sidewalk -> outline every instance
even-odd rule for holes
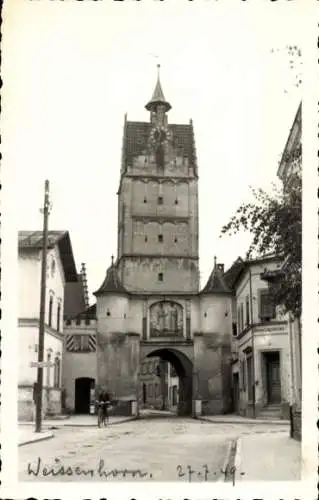
[[[42,423],[42,427],[46,429],[54,429],[62,427],[97,427],[97,415],[73,415],[69,417],[61,419],[43,419]],[[109,425],[113,425],[132,420],[136,420],[136,416],[109,416]],[[20,421],[18,426],[35,426],[34,420],[33,422],[27,421]]]
[[[254,424],[279,425],[283,426],[285,425],[289,426],[289,420],[273,419],[266,419],[258,418],[254,419],[241,416],[233,414],[235,415],[229,415],[203,416],[197,417],[198,420],[202,420],[207,421],[214,423],[229,424]]]
[[[18,446],[21,446],[35,442],[42,441],[49,439],[54,437],[54,433],[50,431],[43,431],[39,433],[35,433],[34,429],[26,428],[19,428],[19,435]]]
[[[240,437],[237,441],[237,446],[234,465],[236,471],[235,481],[287,481],[300,480],[301,472],[301,444],[295,440],[290,438],[288,433],[268,433],[255,435],[253,434]]]

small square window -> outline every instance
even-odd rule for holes
[[[158,204],[161,205],[163,204],[163,198],[164,197],[160,196],[158,198]]]
[[[161,272],[162,273],[158,273],[158,281],[163,282],[163,273]]]
[[[164,235],[160,234],[158,236],[158,242],[163,242],[163,236]]]

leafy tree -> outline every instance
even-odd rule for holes
[[[268,283],[276,305],[282,305],[286,312],[290,311],[295,317],[300,317],[301,311],[301,305],[302,231],[302,196],[301,167],[301,147],[299,144],[285,160],[296,167],[293,182],[288,189],[280,189],[273,186],[273,191],[270,195],[261,189],[252,189],[254,201],[250,203],[243,203],[238,209],[235,214],[226,225],[222,227],[221,236],[226,234],[233,235],[243,230],[252,233],[252,240],[247,253],[247,258],[273,253],[278,256],[282,257],[283,263],[281,270],[269,277]]]

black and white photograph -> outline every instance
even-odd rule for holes
[[[4,13],[3,99],[4,181],[2,280],[4,343],[1,442],[12,439],[3,452],[15,455],[11,469],[4,455],[3,485],[12,485],[35,496],[90,497],[120,498],[116,488],[131,484],[123,498],[159,497],[169,481],[171,499],[190,491],[212,499],[212,487],[232,491],[250,484],[289,485],[293,494],[303,490],[303,480],[315,492],[316,452],[317,370],[308,353],[318,337],[318,323],[309,319],[310,304],[316,304],[316,286],[303,276],[303,258],[313,279],[317,272],[317,246],[310,250],[306,233],[318,234],[314,191],[304,200],[311,164],[304,162],[304,118],[310,105],[304,102],[309,60],[305,33],[317,26],[307,2],[260,2],[258,9],[254,2],[84,1],[57,2],[19,0],[6,2]],[[315,393],[312,407],[306,395]],[[12,247],[6,249],[5,230]],[[305,293],[310,297],[304,313]]]

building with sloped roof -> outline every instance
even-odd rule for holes
[[[63,334],[63,318],[65,314],[69,314],[69,305],[66,300],[66,289],[71,288],[73,292],[77,288],[81,291],[81,284],[76,269],[70,237],[68,231],[48,231],[47,273],[47,287],[45,311],[44,360],[50,365],[44,368],[43,403],[44,414],[53,414],[61,412],[62,398],[62,363],[64,339]],[[19,302],[18,324],[19,328],[19,364],[18,387],[18,413],[20,419],[31,420],[34,416],[33,388],[37,378],[37,368],[31,364],[36,363],[38,358],[38,341],[40,305],[41,271],[43,240],[43,231],[19,231],[18,236]],[[83,309],[84,301],[80,291],[77,295],[78,305],[73,298],[72,313]]]

